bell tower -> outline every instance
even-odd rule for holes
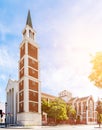
[[[35,41],[34,36],[35,38],[35,33],[36,33],[34,29],[33,28],[30,12],[31,11],[28,11],[27,22],[26,20],[26,25],[22,33],[23,35],[23,39],[20,45],[20,52],[19,69],[19,84],[18,101],[18,109],[17,120],[18,124],[25,125],[41,125],[41,92],[39,76],[39,49],[38,45]]]

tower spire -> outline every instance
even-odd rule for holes
[[[27,18],[26,25],[28,25],[32,28],[33,28],[32,23],[30,12],[30,10],[28,10],[28,14]]]

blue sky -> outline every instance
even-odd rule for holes
[[[102,97],[102,89],[97,88],[88,80],[88,76],[90,72],[92,67],[90,63],[91,57],[90,55],[94,54],[98,51],[102,51],[102,0],[28,0],[8,0],[10,1],[5,0],[1,0],[0,3],[0,63],[0,100],[5,102],[5,89],[9,78],[16,80],[18,80],[18,72],[19,50],[19,46],[22,40],[22,31],[25,26],[26,22],[27,15],[28,9],[30,9],[32,20],[33,26],[36,31],[36,41],[40,47],[40,53],[39,57],[40,63],[40,72],[41,88],[43,92],[45,92],[56,95],[61,91],[65,89],[72,92],[73,96],[77,96],[81,97],[85,96],[92,95],[96,98],[98,97]]]

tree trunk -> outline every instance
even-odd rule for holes
[[[56,116],[55,118],[55,126],[56,124]]]
[[[101,123],[99,123],[99,129],[101,127]]]

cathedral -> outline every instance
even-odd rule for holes
[[[23,126],[34,125],[42,125],[43,119],[42,121],[41,108],[41,99],[47,99],[47,101],[52,100],[54,100],[56,98],[55,96],[44,93],[41,92],[40,80],[39,76],[40,78],[39,55],[39,47],[37,43],[35,41],[35,33],[36,33],[33,27],[31,18],[30,11],[28,11],[28,13],[25,27],[22,32],[23,38],[19,48],[19,52],[20,56],[18,64],[19,68],[18,70],[19,78],[18,80],[13,80],[9,79],[7,84],[6,91],[6,104],[5,108],[6,112],[6,123],[12,124],[25,125]],[[86,124],[89,124],[96,123],[97,119],[97,113],[95,110],[95,104],[93,99],[92,96],[81,98],[73,98],[71,93],[65,90],[59,93],[59,97],[66,101],[66,103],[71,104],[76,110],[78,115],[79,114],[81,116],[81,120]]]

